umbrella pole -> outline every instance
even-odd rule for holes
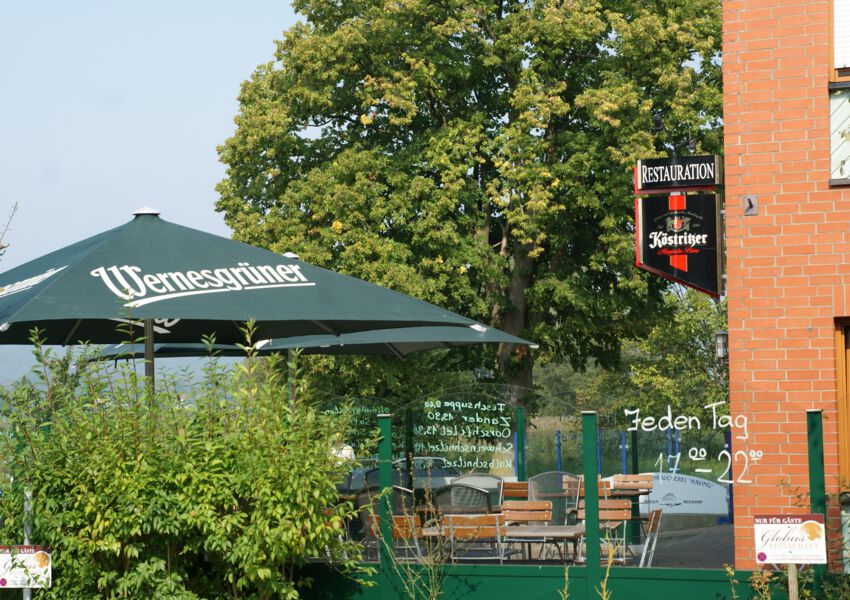
[[[144,319],[144,349],[145,371],[145,376],[147,384],[153,392],[155,387],[154,364],[154,331],[152,319]]]
[[[287,352],[288,386],[287,384],[291,409],[294,416],[295,406],[295,378],[296,374],[294,366],[294,353],[292,349],[288,349]]]

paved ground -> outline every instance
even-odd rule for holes
[[[652,567],[698,568],[722,568],[725,563],[734,564],[734,554],[733,531],[732,525],[717,525],[696,529],[665,532],[662,528],[659,535]]]
[[[725,564],[734,565],[733,525],[715,525],[711,524],[689,529],[674,529],[670,531],[664,531],[663,526],[658,538],[655,555],[651,567],[708,569],[722,569]],[[641,546],[634,548],[633,559],[629,564],[637,564],[641,555]],[[554,555],[547,558],[556,565],[559,561]],[[535,545],[532,555],[537,558],[539,548]],[[534,558],[528,564],[539,564],[539,559]]]

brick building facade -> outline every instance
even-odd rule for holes
[[[748,468],[753,483],[734,487],[736,567],[754,567],[753,514],[808,511],[798,506],[797,494],[808,487],[806,409],[823,409],[827,494],[837,494],[841,478],[850,480],[850,413],[847,409],[848,370],[847,349],[850,344],[850,250],[850,179],[844,179],[844,152],[850,155],[841,132],[845,99],[850,107],[850,80],[843,36],[850,36],[850,19],[845,30],[839,24],[850,15],[850,0],[724,0],[723,5],[724,37],[723,43],[727,286],[729,313],[730,376],[730,412],[749,416],[749,440],[733,442],[734,450],[763,450],[765,457]],[[757,214],[745,215],[746,196],[751,196]]]

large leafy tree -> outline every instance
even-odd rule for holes
[[[542,343],[547,356],[568,357],[577,366],[591,356],[604,365],[617,361],[621,340],[642,333],[658,304],[663,283],[633,268],[631,168],[637,159],[689,151],[716,151],[719,147],[720,83],[719,78],[720,0],[547,0],[524,2],[509,0],[297,0],[292,4],[305,20],[284,33],[273,61],[260,66],[242,87],[236,133],[219,149],[227,170],[217,206],[239,239],[281,251],[294,251],[307,260],[412,294]],[[530,384],[532,360],[523,347],[498,349],[499,370],[512,382]]]
[[[665,414],[669,405],[674,413],[710,418],[712,411],[705,406],[727,401],[728,365],[716,356],[716,333],[727,328],[725,301],[717,304],[702,293],[674,286],[664,297],[664,316],[643,339],[627,341],[624,346],[622,365],[615,369],[601,369],[594,364],[580,373],[563,364],[548,364],[538,370],[537,383],[546,401],[540,407],[540,415],[553,416],[588,409],[602,410],[616,415],[621,423],[625,422],[625,409],[641,408],[643,414],[658,417]],[[728,414],[728,407],[716,406],[717,414]]]

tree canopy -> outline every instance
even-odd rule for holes
[[[280,251],[294,251],[308,261],[411,294],[541,343],[541,358],[568,358],[577,366],[592,357],[604,366],[617,362],[621,341],[647,331],[666,283],[635,269],[631,169],[637,159],[720,149],[720,0],[544,0],[535,2],[463,0],[297,0],[292,4],[304,20],[285,32],[272,62],[260,66],[242,87],[235,133],[219,149],[227,169],[217,205],[238,239]],[[512,382],[530,384],[532,360],[523,348],[499,348],[499,369]]]
[[[643,339],[627,341],[624,345],[622,365],[615,369],[603,370],[594,365],[579,373],[565,365],[551,364],[539,369],[535,379],[546,401],[539,408],[540,415],[547,416],[573,414],[579,410],[598,410],[616,415],[621,423],[626,422],[624,410],[640,407],[645,414],[663,415],[669,405],[675,413],[709,417],[713,412],[705,406],[727,402],[728,365],[716,356],[716,333],[727,328],[725,302],[716,303],[700,292],[676,287],[664,296],[664,316]],[[716,412],[726,414],[729,408],[717,406]]]

